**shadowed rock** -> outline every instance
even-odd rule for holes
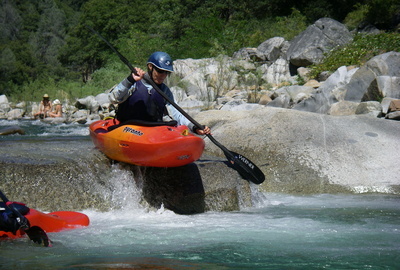
[[[0,145],[0,179],[0,187],[13,200],[28,203],[30,207],[37,208],[44,211],[93,209],[104,211],[118,207],[118,203],[114,202],[115,193],[120,181],[125,181],[127,176],[131,186],[136,183],[142,194],[142,202],[146,205],[159,209],[161,205],[180,214],[188,214],[201,213],[205,211],[232,211],[251,206],[251,194],[248,182],[242,179],[237,172],[226,165],[224,160],[216,158],[204,158],[195,163],[176,168],[156,168],[142,167],[120,163],[117,170],[111,161],[98,151],[89,140],[75,141],[65,141],[61,140],[49,141],[44,140],[24,141],[17,144],[10,142],[5,142]],[[9,143],[14,146],[11,152]]]

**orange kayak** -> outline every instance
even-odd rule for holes
[[[193,162],[200,158],[203,152],[205,144],[203,139],[191,133],[186,125],[176,126],[153,123],[155,126],[148,122],[139,122],[137,121],[122,125],[115,119],[101,120],[95,122],[90,125],[90,135],[95,146],[109,158],[115,160],[140,166],[159,167],[176,167],[185,165]]]
[[[88,216],[82,213],[71,211],[59,211],[53,212],[46,214],[41,212],[34,209],[29,208],[25,206],[17,206],[19,210],[28,220],[31,227],[39,227],[47,233],[54,232],[58,232],[64,230],[72,229],[84,226],[88,226],[90,222]],[[21,229],[14,234],[11,232],[0,231],[0,238],[6,237],[13,238],[17,238],[21,237],[25,235],[25,231]]]

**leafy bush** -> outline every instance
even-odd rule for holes
[[[113,62],[104,67],[97,70],[92,74],[92,80],[87,83],[88,86],[91,86],[99,89],[99,91],[103,91],[111,88],[111,87],[119,82],[130,74],[129,68],[122,64],[119,60],[114,60],[118,62]]]
[[[344,21],[344,23],[349,29],[350,30],[356,29],[366,18],[369,10],[369,6],[368,5],[356,4],[355,9],[347,15]]]
[[[44,78],[25,83],[21,85],[14,85],[13,91],[8,96],[9,100],[14,102],[25,101],[41,101],[43,94],[48,94],[52,100],[59,99],[63,102],[68,100],[72,102],[79,98],[91,95],[96,95],[100,93],[105,90],[105,89],[95,85],[81,82],[78,81],[64,80],[57,81],[50,77]],[[110,87],[114,85],[111,83]]]
[[[323,71],[334,71],[341,66],[348,66],[353,65],[360,66],[373,57],[380,54],[391,51],[395,51],[400,52],[400,34],[396,33],[382,33],[377,35],[365,34],[357,34],[352,42],[345,46],[336,48],[327,54],[322,63],[311,66],[311,71],[310,76],[315,78]]]

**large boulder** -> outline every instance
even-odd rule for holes
[[[110,106],[110,101],[107,93],[101,93],[94,97],[97,102],[102,109],[107,111]]]
[[[315,63],[319,63],[324,57],[324,53],[328,52],[337,46],[349,43],[353,39],[352,35],[344,25],[335,20],[328,18],[321,18],[291,41],[287,53],[287,59],[295,66],[307,66]]]
[[[277,96],[285,95],[289,97],[291,103],[295,103],[295,104],[308,97],[314,92],[314,88],[312,87],[306,86],[292,85],[290,86],[285,86],[278,89],[274,92],[274,95],[279,95]]]
[[[14,145],[11,152],[8,144],[0,144],[0,179],[0,189],[8,189],[6,193],[16,201],[29,202],[32,207],[38,208],[44,211],[94,209],[101,211],[106,211],[122,207],[121,202],[132,198],[122,196],[132,196],[132,191],[138,189],[138,201],[149,208],[159,209],[163,206],[179,214],[193,214],[208,211],[237,211],[244,207],[252,206],[250,186],[248,182],[242,179],[238,173],[226,164],[226,159],[209,156],[203,156],[201,160],[185,166],[174,168],[159,168],[145,167],[113,162],[95,148],[90,140],[66,141],[56,141],[50,144],[45,141],[35,140],[34,144],[28,141],[23,141]]]
[[[357,108],[359,105],[359,103],[348,101],[339,101],[339,102],[332,104],[328,112],[329,115],[343,116],[346,115],[354,115],[356,112]]]
[[[19,119],[23,118],[24,114],[25,114],[25,110],[16,108],[17,109],[14,109],[10,110],[7,114],[7,119],[10,120]]]
[[[0,95],[0,119],[3,118],[7,118],[7,112],[10,111],[11,108],[7,97],[4,95]]]
[[[334,116],[276,108],[267,107],[259,110],[229,112],[217,110],[202,112],[196,116],[196,120],[211,127],[215,138],[230,150],[241,154],[247,157],[257,165],[265,174],[266,180],[260,187],[265,191],[274,192],[297,193],[378,192],[400,194],[400,167],[398,163],[400,159],[400,141],[397,136],[400,132],[400,125],[395,121],[387,120],[360,115],[344,116]],[[223,155],[219,148],[207,140],[206,147],[206,153]]]
[[[257,53],[257,48],[242,48],[232,54],[234,55],[231,57],[234,59],[250,61],[258,59],[257,58],[258,51]]]
[[[221,96],[228,91],[234,89],[238,83],[238,73],[232,69],[234,65],[232,58],[220,56],[222,57],[203,59],[187,59],[174,61],[174,77],[170,80],[179,80],[178,85],[182,85],[186,90],[186,94],[189,96],[194,96],[201,101],[214,101],[216,97]]]
[[[283,57],[281,58],[286,58],[286,52],[288,48],[289,44],[283,37],[275,37],[265,41],[258,46],[256,51],[257,53],[257,58],[261,60],[262,61],[270,61],[275,62],[278,58]]]
[[[75,107],[81,110],[84,109],[90,110],[89,111],[94,114],[98,112],[100,108],[100,105],[95,96],[87,96],[87,97],[76,100]]]
[[[291,76],[289,68],[289,64],[288,61],[282,58],[279,58],[271,64],[264,64],[258,68],[261,71],[262,75],[263,73],[262,78],[265,82],[274,86],[274,85],[278,85],[284,82],[294,82],[294,81]]]
[[[346,93],[343,99],[350,101],[358,102],[362,101],[377,100],[385,97],[400,98],[400,52],[389,52],[374,57],[359,69],[357,71],[352,77],[350,81],[346,86]]]
[[[344,99],[344,94],[346,90],[346,86],[350,80],[357,70],[356,68],[350,69],[344,66],[342,66],[337,70],[324,82],[322,86],[315,90],[309,98],[303,100],[297,104],[293,105],[293,109],[304,111],[315,112],[324,114],[328,113],[330,109],[333,104]]]
[[[381,106],[380,102],[374,101],[368,101],[366,102],[362,102],[357,106],[355,114],[365,114],[370,115],[376,117],[380,117],[382,113],[382,104]]]

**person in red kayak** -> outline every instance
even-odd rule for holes
[[[211,134],[210,128],[206,126],[202,129],[198,128],[192,123],[173,106],[164,99],[144,78],[146,72],[139,68],[136,68],[137,74],[132,73],[115,87],[112,90],[109,94],[110,101],[114,104],[118,104],[118,109],[115,117],[122,123],[131,120],[139,120],[151,122],[162,122],[165,115],[169,116],[169,111],[172,115],[172,118],[178,122],[178,124],[187,126],[195,133],[200,135]],[[173,72],[173,62],[170,56],[164,52],[154,52],[149,58],[147,64],[147,71],[152,81],[174,102],[174,98],[172,92],[164,82],[168,75]]]
[[[16,231],[20,229],[21,225],[21,220],[19,220],[17,216],[11,211],[7,207],[5,202],[0,202],[0,231],[16,233]],[[19,211],[25,214],[29,211],[29,208],[24,205],[20,203],[13,203],[18,207],[18,211]]]

